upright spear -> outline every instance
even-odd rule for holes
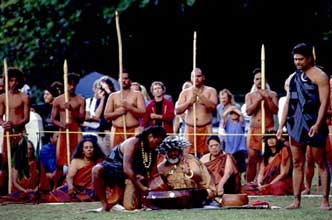
[[[261,51],[261,89],[264,90],[265,90],[266,85],[265,74],[265,49],[264,44],[262,44]],[[265,105],[264,98],[261,102],[261,132],[263,136],[265,133],[265,112],[264,103]],[[262,152],[264,155],[265,149],[265,143],[263,140],[262,145]]]
[[[118,42],[119,60],[119,72],[120,90],[120,98],[122,102],[124,100],[123,95],[122,75],[123,71],[123,66],[122,56],[123,58],[122,49],[122,42],[120,26],[119,21],[119,15],[117,11],[115,12],[116,18],[116,26]],[[123,126],[124,138],[127,139],[126,124],[126,120],[125,115],[122,115]]]
[[[11,152],[10,135],[8,129],[6,132],[6,136],[7,154],[8,174],[8,193],[10,194],[12,191],[12,171],[11,156]],[[5,112],[5,120],[8,121],[9,119],[9,89],[8,72],[8,68],[6,59],[4,59],[4,69],[5,87],[5,107],[6,105]]]
[[[193,75],[193,87],[195,90],[196,86],[195,74],[196,68],[196,47],[197,35],[195,30],[193,38]],[[197,127],[196,122],[196,101],[193,106],[193,118],[194,134],[194,154],[196,158],[197,156],[197,148],[196,131],[197,130],[196,127]]]
[[[68,69],[67,60],[65,59],[63,67],[64,75],[63,77],[64,81],[64,89],[65,101],[66,105],[69,101],[68,86]],[[66,144],[67,158],[68,168],[70,164],[70,142],[69,129],[66,127],[65,134],[66,132]],[[68,108],[65,108],[65,121],[66,125],[69,123],[69,112]]]

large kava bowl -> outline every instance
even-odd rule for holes
[[[207,199],[208,195],[206,189],[175,189],[177,190],[157,191],[150,191],[147,195],[143,196],[142,201],[145,206],[152,209],[178,209],[195,208],[199,208],[203,207]]]

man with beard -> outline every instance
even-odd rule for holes
[[[110,144],[111,148],[113,148],[125,140],[125,135],[127,135],[127,138],[131,137],[138,133],[139,133],[140,118],[145,114],[145,107],[144,98],[141,92],[131,90],[131,81],[129,78],[129,74],[127,71],[123,71],[122,76],[122,91],[118,91],[111,94],[108,99],[105,110],[104,114],[105,120],[112,120],[111,137]],[[126,134],[123,132],[126,131]]]
[[[307,146],[311,149],[314,161],[318,164],[319,174],[321,178],[323,198],[321,205],[321,209],[330,209],[329,202],[329,183],[326,166],[324,149],[326,145],[328,130],[326,122],[326,114],[329,100],[329,82],[326,73],[315,65],[314,60],[312,47],[304,43],[302,43],[295,46],[292,51],[293,59],[297,70],[289,77],[290,81],[289,88],[287,95],[281,120],[277,134],[280,139],[283,126],[287,123],[287,129],[289,136],[289,141],[293,158],[293,179],[294,201],[286,208],[291,209],[301,208],[301,186],[303,186],[305,157]]]
[[[98,197],[102,203],[102,207],[101,211],[110,211],[113,206],[119,202],[123,203],[125,209],[130,210],[140,208],[140,194],[148,193],[149,189],[148,186],[150,178],[157,174],[157,149],[166,135],[165,129],[159,126],[154,126],[145,128],[139,135],[130,138],[113,148],[112,152],[107,157],[102,163],[98,164],[92,169],[93,183]],[[106,195],[106,186],[110,186],[112,192],[110,196]]]
[[[160,146],[159,150],[161,154],[164,154],[166,159],[158,166],[158,171],[161,177],[170,189],[206,189],[207,193],[209,199],[213,199],[216,194],[216,188],[213,180],[209,172],[206,167],[202,162],[192,155],[185,152],[184,151],[185,148],[189,147],[190,143],[185,137],[181,136],[167,136],[163,141]]]
[[[175,108],[177,115],[182,115],[180,114],[185,113],[185,132],[186,136],[191,144],[188,150],[191,154],[197,153],[197,156],[200,157],[206,153],[208,153],[208,149],[206,145],[207,139],[207,134],[212,133],[212,124],[213,112],[216,108],[217,102],[217,93],[215,88],[204,85],[205,77],[200,68],[197,68],[192,71],[191,76],[191,80],[194,81],[195,79],[195,87],[192,87],[185,89],[181,92]],[[196,138],[196,146],[194,146],[194,138]],[[192,135],[195,133],[204,135]],[[195,126],[194,119],[196,122],[196,129]],[[195,152],[195,147],[197,148],[197,152]],[[194,105],[196,110],[194,112]]]

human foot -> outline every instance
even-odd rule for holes
[[[311,191],[310,193],[310,189],[307,188],[300,193],[303,195],[310,195]]]
[[[286,207],[284,208],[289,209],[299,209],[300,207],[300,202],[299,201],[295,201]]]

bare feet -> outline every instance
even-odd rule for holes
[[[300,193],[303,195],[310,195],[310,193],[311,193],[309,188],[307,188]]]
[[[320,207],[322,211],[323,210],[332,210],[332,208],[329,204],[328,200],[324,199]]]
[[[299,209],[300,207],[300,202],[299,201],[295,201],[286,207],[284,208],[289,209]]]

